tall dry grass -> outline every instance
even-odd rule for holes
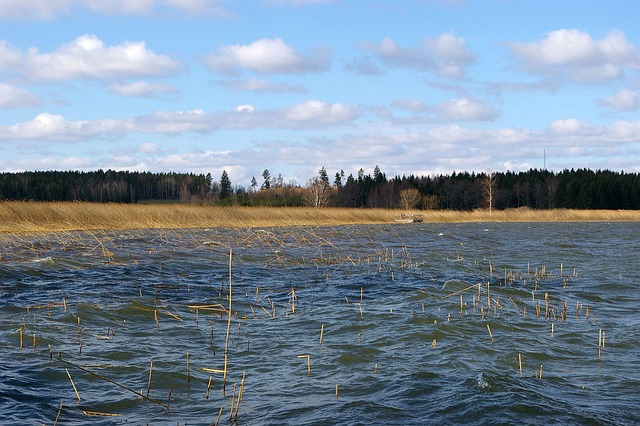
[[[190,228],[287,226],[355,224],[393,222],[395,212],[381,209],[283,208],[251,207],[224,207],[175,204],[111,204],[56,202],[52,203],[30,202],[0,202],[0,233],[111,229]]]
[[[228,207],[202,206],[177,204],[106,204],[63,202],[46,203],[38,202],[18,202],[6,201],[0,203],[0,232],[6,233],[117,229],[248,227],[363,224],[393,223],[399,211],[382,209],[308,208]],[[422,215],[426,223],[459,222],[560,222],[615,221],[640,221],[640,211],[590,210],[547,210],[511,209],[489,213],[485,210],[466,212],[437,210],[402,212]]]

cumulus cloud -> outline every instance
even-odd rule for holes
[[[605,37],[599,40],[592,38],[590,34],[574,29],[560,29],[546,34],[545,38],[539,41],[530,43],[507,43],[510,51],[522,69],[532,74],[551,75],[558,75],[579,83],[602,84],[621,77],[624,73],[625,68],[640,70],[640,50],[628,42],[622,31],[612,31]]]
[[[0,19],[34,20],[48,20],[69,14],[73,8],[82,8],[98,13],[112,15],[148,15],[160,12],[165,9],[199,15],[203,14],[228,15],[222,4],[223,0],[94,0],[0,0]]]
[[[138,144],[135,148],[135,151],[139,153],[148,154],[157,154],[162,153],[162,150],[160,145],[156,143],[148,142]]]
[[[353,73],[360,75],[370,76],[377,75],[383,75],[384,73],[374,61],[370,57],[366,56],[361,56],[348,63],[344,67],[345,71]]]
[[[268,39],[264,38],[253,42],[247,45],[233,45],[220,47],[217,53],[211,54],[204,58],[204,63],[211,71],[222,74],[235,74],[244,69],[260,73],[271,74],[275,73],[288,74],[296,74],[327,71],[329,67],[327,51],[317,50],[310,56],[306,56],[297,51],[279,38]]]
[[[25,90],[24,89],[6,84],[0,83],[0,108],[11,108],[35,106],[41,104],[41,98]]]
[[[461,37],[457,37],[451,33],[447,33],[434,38],[424,38],[418,47],[409,48],[400,46],[390,38],[385,38],[377,45],[366,45],[365,48],[375,54],[378,59],[384,62],[395,66],[420,70],[433,73],[439,76],[450,78],[463,78],[466,69],[474,60],[473,54],[467,49],[465,39]]]
[[[397,100],[392,103],[392,107],[411,112],[415,115],[412,118],[396,120],[403,123],[417,123],[459,121],[489,121],[498,118],[500,114],[498,110],[482,101],[465,97],[461,97],[434,105],[428,105],[420,100],[407,98]]]
[[[439,117],[444,120],[459,121],[488,121],[496,119],[500,115],[499,111],[479,100],[475,100],[464,97],[438,104],[435,108],[435,111]]]
[[[272,83],[262,79],[252,78],[246,80],[227,80],[219,81],[219,84],[230,89],[240,91],[282,93],[306,93],[307,89],[301,85],[292,85],[288,83]]]
[[[313,123],[320,126],[324,125],[345,123],[354,119],[358,116],[358,112],[355,108],[346,106],[339,103],[331,104],[315,100],[312,100],[287,108],[283,110],[283,118],[292,123]]]
[[[587,124],[581,121],[574,118],[569,119],[563,119],[555,120],[549,125],[549,129],[551,133],[558,135],[568,135],[575,136],[584,135],[592,133],[593,128]]]
[[[252,113],[255,111],[255,107],[253,105],[247,104],[242,104],[244,105],[239,105],[234,108],[234,111],[239,112],[243,112]]]
[[[5,40],[0,40],[0,71],[10,71],[15,70],[20,68],[22,64],[22,53],[18,50],[10,45]]]
[[[267,128],[290,129],[314,129],[345,125],[357,119],[360,113],[358,108],[337,103],[333,104],[312,100],[284,108],[269,110],[259,110],[251,105],[241,105],[230,111],[212,114],[198,109],[183,111],[156,111],[150,114],[127,119],[69,120],[60,114],[41,113],[32,120],[5,127],[0,126],[0,140],[28,140],[81,141],[88,140],[98,137],[107,137],[121,136],[132,133],[159,134],[172,135],[190,133],[210,133],[222,129],[244,129]]]
[[[106,46],[103,41],[94,35],[85,34],[66,44],[62,45],[50,53],[42,53],[33,48],[23,55],[23,72],[26,77],[35,81],[60,81],[76,79],[96,79],[129,78],[172,75],[182,68],[180,63],[165,55],[158,55],[147,48],[144,42],[125,42],[121,44],[112,46]]]
[[[625,89],[613,95],[599,101],[600,104],[609,108],[622,111],[630,111],[640,109],[640,94],[639,92],[627,89]]]
[[[75,141],[87,139],[102,134],[119,134],[127,129],[120,120],[99,120],[89,121],[85,120],[73,121],[67,120],[62,115],[47,113],[41,113],[32,120],[20,123],[7,127],[0,127],[0,140],[44,140]]]
[[[176,92],[176,88],[174,84],[162,83],[151,83],[144,81],[138,81],[129,83],[115,82],[109,85],[110,92],[119,96],[151,98],[161,94],[174,93]]]

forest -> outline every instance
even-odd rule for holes
[[[640,209],[640,178],[638,174],[602,170],[574,169],[557,172],[534,169],[523,172],[492,172],[482,173],[454,172],[450,175],[422,176],[396,176],[390,179],[376,166],[372,174],[365,174],[361,168],[356,176],[339,171],[331,179],[324,167],[304,185],[285,183],[281,175],[275,179],[266,168],[259,182],[254,176],[247,187],[233,184],[225,170],[218,180],[209,174],[136,172],[132,171],[38,171],[10,173],[0,173],[0,200],[69,201],[132,203],[184,203],[214,205],[268,206],[326,206],[360,208],[440,209],[450,210],[499,209],[526,207],[534,209],[567,208],[576,209]]]

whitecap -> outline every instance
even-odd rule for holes
[[[50,256],[47,256],[43,258],[36,258],[31,260],[32,263],[55,263],[54,259]]]

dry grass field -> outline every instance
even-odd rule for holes
[[[15,202],[5,201],[0,203],[0,233],[9,233],[118,229],[144,229],[236,227],[309,226],[394,223],[398,213],[421,214],[425,223],[462,222],[580,222],[597,221],[604,222],[627,221],[640,221],[640,211],[588,210],[544,210],[516,209],[497,211],[478,210],[469,212],[430,210],[426,211],[407,211],[379,209],[309,208],[225,207],[203,206],[175,204],[107,204],[60,202],[49,203],[35,202]]]

